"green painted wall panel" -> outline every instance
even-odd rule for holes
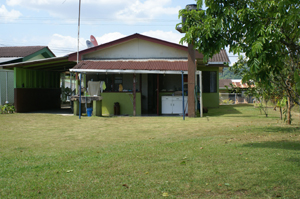
[[[216,71],[217,73],[217,92],[215,93],[203,93],[203,106],[209,108],[218,108],[219,106],[219,67],[198,67],[197,70],[204,71]]]
[[[22,84],[24,84],[24,88],[59,88],[60,84],[60,73],[56,72],[48,72],[36,70],[33,70],[16,68],[14,70],[15,76],[15,80],[14,87],[17,88],[22,88]]]
[[[33,61],[42,59],[46,59],[45,58],[43,55],[39,54],[39,55],[33,57],[25,61]]]
[[[103,93],[101,94],[103,98],[102,103],[102,115],[113,115],[114,113],[114,104],[115,102],[119,102],[120,104],[120,114],[123,115],[127,115],[125,114],[132,115],[133,115],[133,109],[132,98],[133,96],[128,93],[124,93],[120,92],[121,93]],[[141,115],[141,93],[136,93],[136,114],[137,116]]]

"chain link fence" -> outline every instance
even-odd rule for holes
[[[7,103],[12,104],[14,104],[14,73],[13,71],[1,70],[0,71],[0,105],[3,105]]]
[[[250,96],[245,96],[244,94],[238,93],[219,93],[219,104],[221,105],[225,105],[242,104],[253,103],[255,99],[254,97]]]

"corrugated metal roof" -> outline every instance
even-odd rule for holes
[[[226,52],[226,50],[222,50],[217,54],[215,54],[210,60],[209,58],[209,62],[218,62],[216,63],[225,62],[230,62],[230,61]]]
[[[0,63],[2,63],[14,60],[22,58],[23,57],[11,57],[7,58],[7,57],[4,58],[0,57]]]
[[[172,71],[187,71],[188,69],[188,62],[184,60],[184,61],[175,60],[177,61],[166,60],[131,60],[125,61],[127,60],[112,61],[99,60],[95,61],[82,61],[72,69],[85,69],[106,70],[151,70]]]
[[[242,80],[238,80],[226,79],[220,79],[219,82],[219,87],[221,88],[225,88],[225,86],[228,86],[230,89],[230,85],[231,83],[234,87],[241,88],[247,88],[249,87],[247,83],[244,83],[243,85]],[[251,87],[253,87],[252,85]]]
[[[18,46],[16,47],[0,47],[0,57],[25,57],[34,53],[47,47],[48,46]]]
[[[231,79],[220,79],[219,82],[219,87],[223,88],[223,87],[227,86],[231,86],[229,85],[233,82],[232,81]]]

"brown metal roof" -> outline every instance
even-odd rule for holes
[[[230,79],[220,79],[219,82],[219,87],[221,87],[230,86],[230,85],[232,82],[232,80]]]
[[[100,61],[96,60],[98,61],[82,61],[72,69],[83,69],[104,70],[152,70],[173,71],[187,71],[188,69],[188,62],[186,61],[156,60],[134,60],[126,61],[122,60],[118,61]]]
[[[18,46],[16,47],[0,47],[0,57],[25,57],[45,48],[47,48],[47,46]]]
[[[209,62],[230,62],[230,61],[226,52],[226,50],[222,49],[224,50],[222,50],[217,54],[215,54],[210,60],[209,58]]]

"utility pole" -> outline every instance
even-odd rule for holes
[[[77,54],[77,65],[79,62],[79,42],[80,38],[79,40],[80,36],[80,21],[81,7],[81,0],[79,0],[79,9],[78,24],[78,39]]]

